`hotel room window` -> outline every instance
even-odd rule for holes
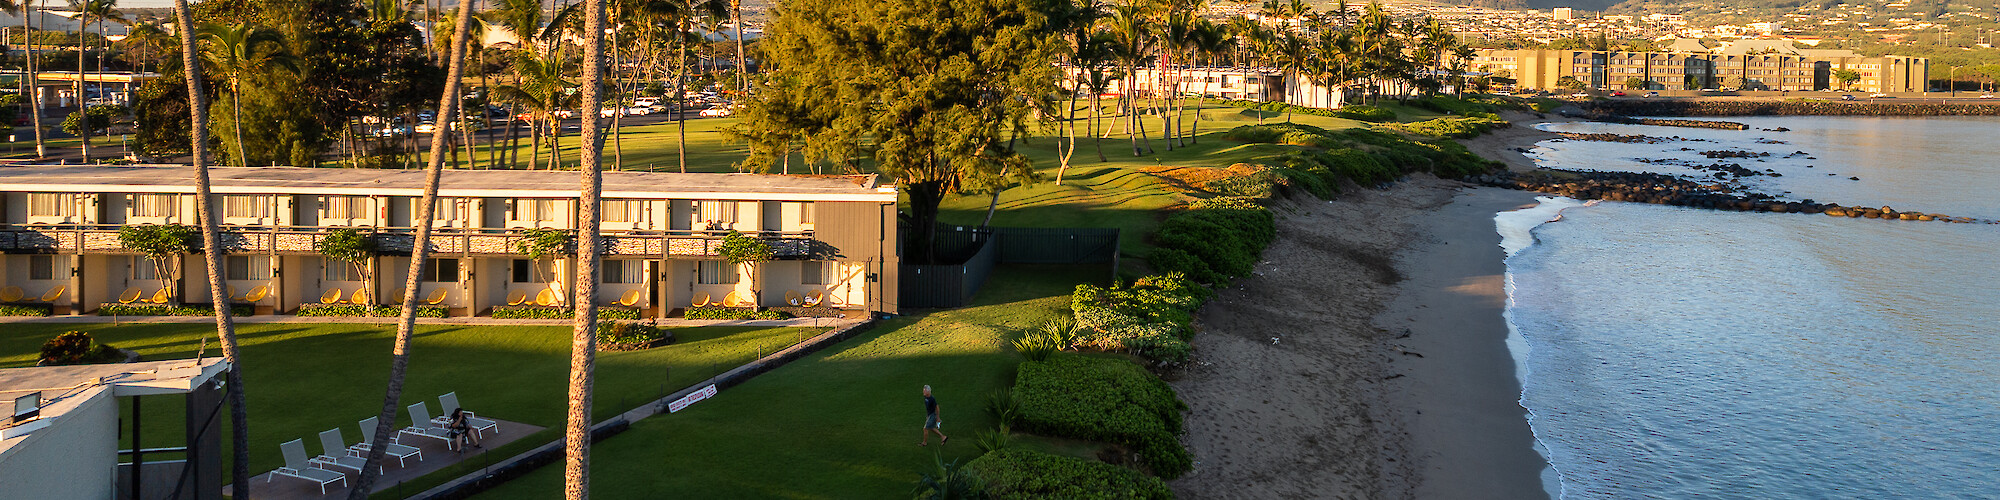
[[[812,226],[816,223],[815,202],[802,202],[800,210],[800,224],[808,228]]]
[[[698,261],[697,270],[697,283],[706,285],[721,284],[734,284],[738,282],[738,273],[735,264],[717,260]]]
[[[460,278],[459,259],[428,259],[421,278],[421,282],[442,283],[449,283],[458,282]]]
[[[435,221],[453,221],[458,219],[459,208],[457,199],[440,197],[435,201],[431,211],[431,218]],[[419,203],[421,202],[413,199],[413,203]]]
[[[517,283],[542,283],[547,281],[541,277],[542,272],[553,272],[553,259],[545,259],[541,266],[542,271],[538,273],[536,263],[526,259],[513,259],[511,267],[511,281]]]
[[[550,221],[555,219],[555,200],[549,199],[517,199],[512,202],[512,221]]]
[[[262,218],[269,217],[272,209],[272,200],[270,195],[223,195],[224,217],[235,218]]]
[[[43,216],[66,217],[74,215],[75,207],[75,195],[67,193],[28,193],[28,216]]]
[[[372,217],[369,208],[368,198],[363,196],[328,196],[324,198],[323,207],[324,217],[331,219],[359,219]]]
[[[723,225],[730,225],[736,222],[738,203],[733,201],[705,200],[696,202],[696,210],[695,219],[700,221],[717,223]]]
[[[270,259],[264,256],[228,256],[226,264],[226,274],[228,280],[267,280],[271,278]]]
[[[828,262],[806,260],[808,261],[801,261],[801,283],[807,285],[825,285],[831,282],[831,267]]]
[[[641,221],[640,212],[643,207],[643,200],[603,200],[602,220],[606,222],[621,222],[628,223]]]
[[[131,197],[130,215],[137,217],[166,217],[175,215],[178,208],[178,195],[172,194],[136,194]]]
[[[45,281],[55,279],[55,256],[51,255],[31,255],[29,262],[29,280]]]
[[[147,258],[139,256],[129,257],[132,274],[131,278],[135,280],[159,280],[155,263]]]
[[[644,261],[634,260],[604,260],[602,264],[602,279],[604,283],[615,284],[636,284],[644,282]]]
[[[332,259],[322,259],[323,277],[324,281],[362,281],[359,272],[355,270],[354,266],[346,262]]]

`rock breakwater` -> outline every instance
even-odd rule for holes
[[[2000,104],[1976,103],[1920,103],[1824,101],[1758,101],[1691,99],[1666,100],[1615,100],[1595,101],[1578,104],[1584,109],[1594,114],[1644,116],[1758,116],[1781,115],[1831,116],[1975,116],[2000,115]]]
[[[1911,211],[1898,211],[1890,207],[1848,207],[1833,203],[1820,203],[1810,199],[1799,201],[1783,200],[1769,194],[1739,191],[1725,184],[1703,183],[1665,174],[1645,173],[1551,170],[1542,172],[1522,173],[1504,172],[1476,177],[1475,181],[1491,186],[1553,194],[1579,199],[1634,202],[1733,211],[1817,214],[1841,217],[1893,220],[2000,224],[1995,221]]]

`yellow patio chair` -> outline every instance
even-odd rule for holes
[[[711,296],[707,293],[698,293],[694,295],[691,305],[696,308],[705,307],[711,304]]]
[[[543,305],[562,305],[566,302],[567,296],[563,284],[559,281],[551,281],[548,285],[547,291],[550,293],[552,303]]]
[[[237,289],[233,286],[226,286],[225,289],[226,293],[225,297],[233,301],[241,297],[237,293]]]
[[[66,285],[59,285],[51,289],[36,300],[38,302],[53,303],[60,299],[66,290]]]
[[[243,302],[253,304],[257,303],[267,296],[269,291],[269,287],[260,285],[250,290],[243,298]]]
[[[365,288],[357,288],[350,300],[351,303],[365,305],[371,304],[369,295]]]
[[[426,299],[424,303],[431,305],[438,305],[442,303],[448,298],[449,294],[448,289],[444,288],[435,289]]]
[[[407,289],[400,287],[394,291],[390,298],[392,300],[397,304],[401,304],[406,298]]]
[[[792,306],[801,306],[803,303],[803,297],[795,290],[787,290],[785,294],[786,303]]]
[[[342,298],[344,292],[341,289],[328,289],[321,297],[320,302],[324,304],[331,304],[342,303],[345,301]]]
[[[517,306],[522,304],[528,300],[526,292],[521,290],[514,290],[509,293],[507,300],[507,305],[513,306]]]
[[[841,294],[832,294],[827,296],[826,302],[831,306],[836,308],[845,306],[846,304]]]
[[[147,302],[155,304],[165,304],[171,299],[171,294],[168,288],[162,288],[153,293]]]
[[[553,306],[556,304],[555,295],[550,289],[545,289],[537,292],[534,302],[536,305],[545,306]]]
[[[16,302],[21,300],[24,296],[24,292],[20,287],[14,286],[7,286],[0,289],[0,302]]]
[[[757,304],[747,296],[748,295],[740,291],[733,291],[724,299],[724,305],[728,307],[753,307]]]
[[[635,289],[631,289],[624,293],[619,300],[612,303],[615,305],[629,307],[635,306],[640,302],[641,294],[641,290]]]
[[[119,295],[118,300],[120,304],[129,304],[140,300],[144,294],[142,289],[138,287],[130,287]]]
[[[825,299],[825,294],[823,290],[811,290],[806,293],[802,300],[804,307],[818,307]]]

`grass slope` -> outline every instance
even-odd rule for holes
[[[277,445],[292,439],[306,439],[309,451],[318,451],[317,433],[338,426],[350,443],[360,439],[357,421],[379,412],[394,331],[379,325],[238,324],[251,422],[252,471],[267,471],[282,463]],[[549,427],[561,424],[565,410],[570,328],[550,326],[421,326],[412,344],[402,406],[425,400],[432,414],[439,412],[436,396],[456,390],[463,404],[485,416]],[[819,330],[802,328],[704,327],[673,330],[680,338],[674,345],[645,351],[599,353],[595,415],[603,419],[739,364]],[[0,368],[32,366],[42,342],[66,330],[89,331],[101,342],[140,352],[148,360],[192,358],[204,335],[209,338],[206,356],[221,356],[210,324],[14,324],[0,338]],[[144,406],[147,447],[182,446],[183,401],[177,397],[148,397]],[[399,410],[399,425],[408,423],[407,413]]]
[[[1085,276],[1101,276],[1103,267],[1010,266],[995,273],[973,306],[887,320],[871,331],[733,388],[683,411],[638,422],[629,431],[592,447],[592,494],[605,498],[644,498],[665,495],[687,498],[883,498],[907,496],[918,474],[932,464],[932,453],[941,449],[945,460],[968,460],[979,454],[973,438],[998,424],[984,409],[986,395],[1011,383],[1019,358],[1008,345],[1020,330],[1037,326],[1067,305],[1069,290]],[[548,498],[561,494],[561,466],[545,467],[478,497],[483,499]],[[940,402],[944,430],[953,438],[947,446],[917,447],[923,415],[919,388],[931,384]],[[1033,438],[1016,438],[1019,446],[1073,456],[1091,456],[1099,445]]]

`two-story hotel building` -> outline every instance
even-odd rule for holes
[[[705,298],[718,303],[733,292],[768,306],[786,306],[788,294],[824,296],[827,306],[878,312],[897,312],[897,191],[873,175],[827,176],[605,172],[599,252],[602,257],[598,304],[633,298],[647,317],[662,317]],[[214,203],[221,215],[227,283],[239,292],[263,286],[269,292],[254,303],[260,312],[286,312],[335,294],[349,298],[365,287],[368,303],[400,303],[401,296],[390,296],[405,283],[423,185],[423,171],[273,167],[212,168]],[[57,311],[88,312],[133,293],[150,296],[158,292],[161,268],[118,242],[117,231],[124,225],[198,223],[191,167],[180,166],[0,166],[0,282],[34,299],[61,288]],[[531,262],[516,249],[525,228],[575,229],[578,178],[574,171],[444,171],[431,242],[431,261],[418,292],[420,298],[439,296],[454,315],[477,315],[517,298],[552,289],[565,298],[578,277],[570,256]],[[315,246],[330,230],[352,228],[374,239],[379,252],[360,269],[321,257]],[[774,248],[775,260],[759,264],[729,264],[717,255],[722,238],[732,230],[762,239]],[[192,303],[209,303],[205,258],[193,254],[174,263],[181,278],[168,293]]]
[[[1850,88],[1865,92],[1919,92],[1925,90],[1930,61],[1926,58],[1891,56],[1867,57],[1845,50],[1788,49],[1763,51],[1639,52],[1539,49],[1483,49],[1472,62],[1472,67],[1514,78],[1521,89],[1561,90],[1562,77],[1573,77],[1588,88],[1626,90],[1684,90],[1722,88],[1741,82],[1748,90],[1803,91],[1838,89],[1843,85],[1835,76],[1839,70],[1853,70],[1860,78]],[[1646,81],[1644,89],[1629,85],[1633,77]]]

